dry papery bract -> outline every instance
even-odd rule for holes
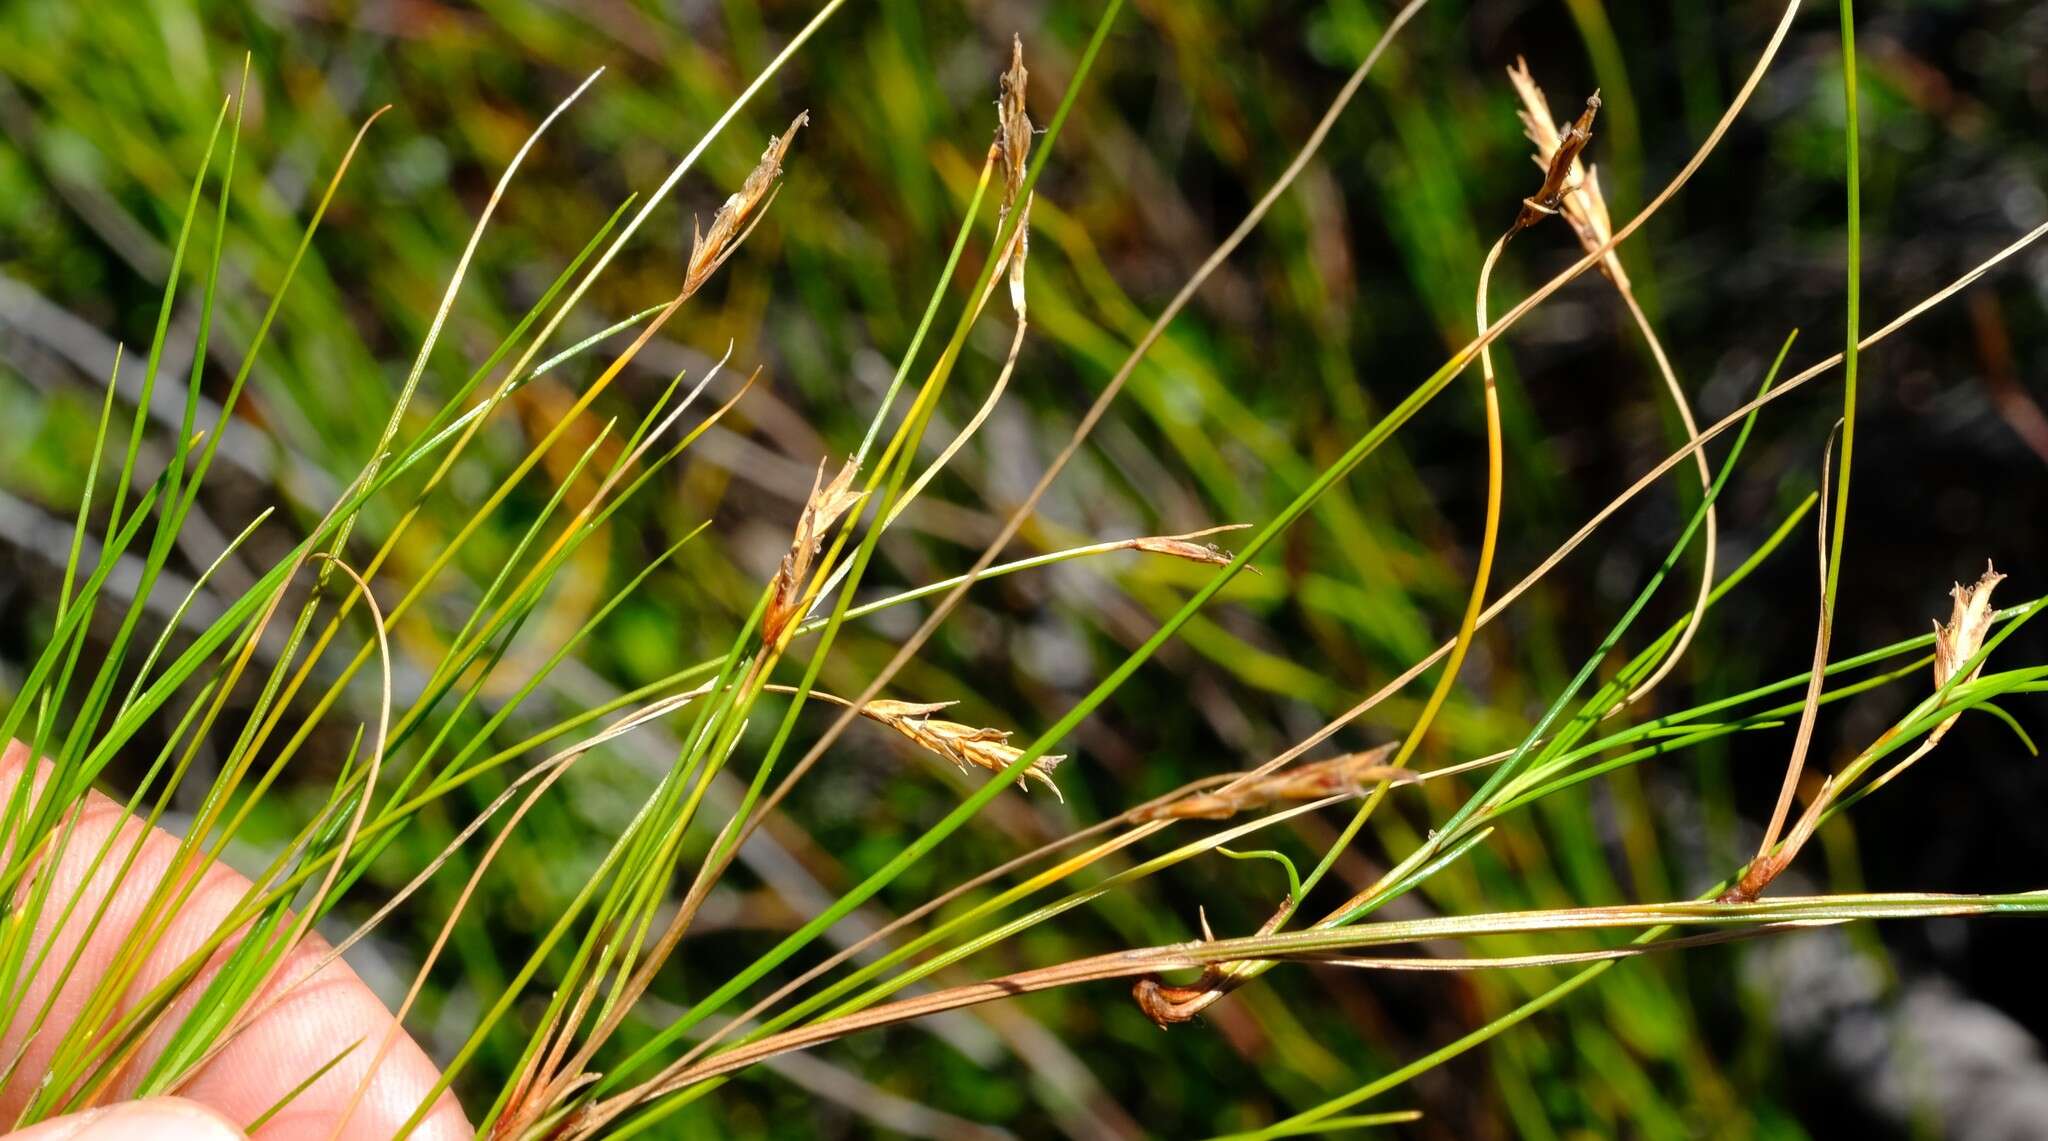
[[[1024,65],[1021,35],[1013,37],[1013,54],[1010,68],[1000,79],[999,87],[997,136],[995,146],[1004,177],[1004,195],[998,220],[998,231],[1013,209],[1020,211],[1013,241],[1005,256],[1010,257],[1009,282],[1013,306],[1020,315],[1024,312],[1024,281],[1025,263],[1028,256],[1030,200],[1018,201],[1028,170],[1028,162],[1034,131],[1027,109],[1028,72]]]
[[[716,213],[708,230],[698,232],[693,224],[693,243],[683,293],[693,295],[743,239],[746,227],[773,190],[781,172],[781,164],[798,130],[808,123],[808,111],[797,114],[783,134],[771,139],[759,162],[737,191],[730,195]]]
[[[866,493],[853,490],[851,485],[857,469],[850,459],[829,483],[824,482],[825,463],[821,461],[813,488],[801,510],[790,549],[784,556],[771,583],[770,596],[763,618],[763,643],[779,650],[793,630],[793,624],[805,608],[805,589],[809,581],[811,566],[831,526],[863,499]]]
[[[1995,615],[1991,605],[1991,593],[2006,577],[1987,560],[1986,571],[1971,585],[1953,584],[1951,592],[1952,608],[1949,622],[1945,625],[1938,620],[1933,623],[1935,659],[1933,672],[1934,692],[1938,695],[1953,686],[1976,680],[1982,670],[1982,662],[1958,679],[1957,671],[1982,651]],[[1873,783],[1878,786],[1888,781],[1934,748],[1961,716],[1961,710],[1945,718],[1931,730],[1920,745]]]
[[[857,708],[860,715],[892,729],[918,745],[956,764],[964,771],[970,766],[996,773],[1004,771],[1024,750],[1006,744],[1012,732],[935,718],[930,715],[954,706],[958,701],[912,702],[876,698]],[[1063,801],[1050,775],[1065,758],[1064,754],[1039,757],[1024,769],[1023,775],[1044,785]],[[850,709],[855,703],[841,696],[813,688],[809,696]],[[772,692],[794,693],[794,687],[771,684],[765,688]],[[709,691],[709,684],[682,696],[701,696]]]
[[[1589,177],[1589,170],[1580,162],[1580,155],[1590,141],[1594,120],[1601,105],[1598,91],[1589,96],[1577,120],[1560,130],[1550,124],[1547,103],[1529,75],[1525,63],[1517,59],[1521,70],[1509,69],[1509,75],[1526,105],[1521,115],[1529,138],[1538,147],[1537,163],[1546,173],[1538,193],[1524,200],[1511,232],[1532,226],[1544,218],[1567,210],[1566,199],[1575,197]],[[1571,222],[1584,239],[1593,220],[1592,210],[1583,203],[1570,210],[1579,217]],[[1607,228],[1604,201],[1597,208],[1602,229]],[[1609,233],[1600,233],[1589,249],[1604,243]]]
[[[1195,793],[1134,814],[1136,822],[1176,819],[1224,819],[1242,812],[1282,802],[1311,801],[1342,793],[1356,794],[1380,780],[1398,784],[1415,783],[1423,778],[1412,769],[1392,767],[1384,763],[1399,745],[1394,741],[1366,751],[1347,754],[1285,770],[1241,785],[1210,793]]]
[[[1520,58],[1506,72],[1524,107],[1517,113],[1535,150],[1533,161],[1546,172],[1545,189],[1549,188],[1553,178],[1562,176],[1563,193],[1549,205],[1563,216],[1588,253],[1601,248],[1612,235],[1611,221],[1595,166],[1580,159],[1590,131],[1592,118],[1599,105],[1597,91],[1579,121],[1566,127],[1562,133],[1554,121],[1545,95],[1535,81],[1524,59]],[[1600,270],[1624,291],[1631,286],[1616,252],[1609,250],[1601,259]],[[1576,141],[1567,161],[1558,169],[1562,149],[1568,137]]]
[[[1028,72],[1024,65],[1021,34],[1013,37],[1013,52],[1010,67],[999,79],[998,120],[996,145],[1005,181],[1005,195],[1003,205],[1005,211],[1015,204],[1025,178],[1034,131],[1027,107]]]
[[[921,746],[957,764],[963,771],[970,766],[996,773],[1004,772],[1024,751],[1008,743],[1010,731],[969,726],[962,723],[930,717],[956,702],[914,703],[882,699],[869,702],[860,709],[862,715],[887,726]],[[1044,755],[1024,767],[1023,775],[1044,785],[1063,801],[1051,775],[1065,755]]]
[[[1951,592],[1953,607],[1948,625],[1934,621],[1935,647],[1934,682],[1937,690],[1946,687],[1959,669],[1982,649],[1994,615],[1990,602],[1991,591],[2006,578],[1988,562],[1984,574],[1972,585],[1955,584]],[[1929,735],[1929,744],[1940,740],[1960,716],[1959,712],[1942,721]],[[1963,681],[1975,680],[1982,668],[1980,663]]]
[[[1190,561],[1219,566],[1229,566],[1236,556],[1212,542],[1199,544],[1191,541],[1192,536],[1179,536],[1149,536],[1127,540],[1124,545],[1133,549],[1168,555]],[[1195,533],[1199,535],[1227,529],[1241,529],[1242,525],[1232,525]],[[1258,568],[1248,565],[1245,569],[1254,574],[1262,574]]]
[[[1183,985],[1165,983],[1155,974],[1143,975],[1132,984],[1131,993],[1136,1005],[1161,1030],[1195,1019],[1231,989],[1235,977],[1230,965],[1214,963],[1205,966],[1195,983]],[[1262,936],[1273,934],[1291,913],[1292,899],[1284,901],[1261,926],[1255,934]],[[1204,910],[1200,916],[1204,941],[1215,942]]]
[[[1976,680],[1982,670],[1981,663],[1960,679],[1956,672],[1983,650],[1995,613],[1991,607],[1991,593],[2006,577],[1987,561],[1986,570],[1975,583],[1966,586],[1959,583],[1953,585],[1951,618],[1948,623],[1934,622],[1935,658],[1933,676],[1936,697],[1954,686]],[[1914,750],[1871,783],[1871,789],[1886,783],[1931,751],[1962,715],[1960,710],[1943,719]]]

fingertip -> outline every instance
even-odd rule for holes
[[[179,1098],[159,1098],[120,1104],[65,1117],[5,1135],[4,1141],[225,1141],[246,1141],[242,1130],[219,1113],[195,1101]]]

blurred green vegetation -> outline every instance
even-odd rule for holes
[[[77,494],[114,340],[146,345],[189,179],[247,52],[252,92],[205,391],[231,376],[319,190],[363,119],[386,104],[289,294],[185,558],[194,570],[266,505],[288,518],[221,573],[230,588],[282,552],[364,461],[491,183],[543,114],[593,68],[608,70],[530,157],[484,240],[422,390],[427,403],[459,384],[629,193],[647,191],[811,12],[799,3],[160,3],[12,6],[0,23],[0,416],[0,661],[29,660],[55,606],[63,522]],[[660,336],[459,556],[462,580],[399,631],[402,659],[428,664],[606,418],[634,420],[676,372],[733,354],[718,397],[759,365],[763,381],[676,468],[581,551],[501,668],[514,683],[675,537],[711,524],[621,606],[496,742],[723,652],[780,556],[819,461],[855,446],[945,260],[993,126],[994,78],[1021,32],[1043,119],[1094,21],[1089,3],[854,3],[744,111],[571,319],[563,345],[671,295],[691,237],[794,113],[810,110],[779,198],[747,246]],[[1702,139],[1767,34],[1773,5],[1436,3],[1405,32],[1302,181],[1157,347],[1021,537],[1019,551],[1267,518],[1469,334],[1479,260],[1535,181],[1502,67],[1523,54],[1560,108],[1598,85],[1607,101],[1593,151],[1617,217],[1630,217]],[[1006,402],[880,548],[873,594],[959,574],[1023,495],[1152,316],[1288,159],[1389,14],[1374,0],[1149,0],[1124,17],[1046,170],[1032,218],[1031,332]],[[1190,1136],[1255,1125],[1337,1094],[1539,994],[1565,971],[1408,976],[1297,967],[1162,1035],[1115,986],[1091,986],[860,1036],[742,1078],[674,1119],[686,1137],[946,1134],[964,1118],[1030,1136]],[[1331,496],[1064,745],[1063,803],[1011,794],[857,915],[870,926],[1034,845],[1200,776],[1254,766],[1321,724],[1449,636],[1468,583],[1484,490],[1478,397],[1461,383]],[[1897,1128],[1867,1092],[1782,1035],[1738,948],[1652,957],[1370,1107],[1423,1109],[1415,1136],[1798,1136],[1831,1119]],[[2048,485],[2023,425],[2048,283],[2039,257],[1874,354],[1838,645],[1846,653],[1919,632],[1989,555],[2039,586]],[[1833,7],[1808,14],[1756,104],[1693,185],[1628,248],[1628,265],[1705,421],[1741,402],[1789,329],[1806,329],[1803,364],[1840,330],[1840,109]],[[2048,212],[2039,61],[2048,22],[2024,5],[1864,4],[1866,314],[1885,320]],[[1402,905],[1401,915],[1683,898],[1739,863],[1781,771],[1785,738],[1774,732],[1563,792]],[[1530,316],[1500,355],[1510,474],[1501,574],[1510,583],[1682,436],[1624,312],[1591,276]],[[1121,553],[980,585],[890,690],[1028,736],[1054,720],[1209,576],[1209,568]],[[859,725],[749,849],[654,992],[684,1006],[887,859],[978,781]],[[2047,789],[2010,740],[1966,721],[1930,771],[1841,827],[1807,869],[1832,885],[1974,890],[2037,885],[2048,845],[2026,806]],[[1512,746],[1657,561],[1699,497],[1684,468],[1485,633],[1419,764],[1438,765]],[[655,732],[593,756],[515,832],[410,1024],[443,1057],[600,856],[675,748]],[[1286,887],[1271,863],[1207,858],[1113,895],[966,964],[966,979],[1123,946],[1254,930]],[[1744,689],[1804,668],[1813,621],[1811,554],[1796,540],[1712,616],[1658,708]],[[405,537],[379,581],[401,590],[607,359],[594,355],[518,393]],[[1721,515],[1730,567],[1815,486],[1832,387],[1768,412]],[[1920,933],[1857,936],[1855,970],[1949,972],[2029,1029],[2048,1029],[2048,1007],[2022,974],[2025,932],[1984,931],[1959,948]],[[1332,902],[1369,882],[1463,799],[1448,783],[1397,795],[1337,868]],[[467,870],[462,857],[351,960],[386,992],[402,989]],[[493,777],[427,813],[356,893],[359,920],[505,784]],[[248,843],[277,842],[315,810],[354,724],[336,715]],[[848,627],[819,684],[857,693],[914,625],[908,607]],[[1579,255],[1561,226],[1519,240],[1493,282],[1497,311]],[[979,328],[931,437],[949,439],[1001,365],[1008,327]],[[1879,692],[1824,718],[1814,757],[1828,760],[1912,701]],[[497,1033],[458,1086],[489,1101],[531,1024]],[[1398,736],[1422,700],[1413,687],[1332,741],[1358,749]],[[1312,864],[1343,809],[1272,840]],[[1684,614],[1690,588],[1666,589],[1650,629]],[[394,516],[373,503],[361,530],[381,538]]]

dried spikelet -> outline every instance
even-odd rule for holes
[[[1209,565],[1228,566],[1235,557],[1233,553],[1213,543],[1198,543],[1193,540],[1222,531],[1245,529],[1249,524],[1230,524],[1177,535],[1138,537],[1122,541],[1119,545],[1124,548],[1144,551]],[[1247,565],[1246,569],[1258,575],[1258,568]]]
[[[1601,247],[1612,235],[1611,219],[1597,178],[1597,167],[1582,163],[1575,153],[1566,171],[1567,189],[1558,208],[1587,252]],[[1543,92],[1533,79],[1525,60],[1518,57],[1516,65],[1508,69],[1508,76],[1524,107],[1518,115],[1536,151],[1533,160],[1548,173],[1563,142]],[[1617,286],[1627,290],[1630,284],[1615,251],[1609,250],[1602,260],[1601,269]]]
[[[1974,585],[1955,584],[1952,591],[1952,613],[1948,625],[1934,622],[1935,644],[1934,680],[1937,690],[1947,685],[1961,667],[1981,650],[1994,616],[1989,602],[1992,591],[2006,576],[1999,573],[1987,561],[1987,570]],[[1928,739],[1930,745],[1941,738],[1959,717],[1959,713],[1949,717],[1931,732]],[[1973,681],[1981,670],[1981,665],[1962,680]]]
[[[1213,543],[1200,544],[1174,536],[1148,536],[1128,540],[1126,545],[1133,549],[1162,554],[1191,561],[1216,565],[1228,565],[1234,556]]]
[[[1344,793],[1358,794],[1375,782],[1414,783],[1422,778],[1412,770],[1382,764],[1398,743],[1391,743],[1363,752],[1347,754],[1288,770],[1225,791],[1192,794],[1140,813],[1138,820],[1189,819],[1221,819],[1276,803],[1306,801]]]
[[[1133,986],[1132,995],[1141,1011],[1162,1030],[1192,1020],[1243,982],[1247,976],[1236,974],[1231,966],[1212,964],[1204,968],[1196,983],[1188,985],[1165,984],[1157,975],[1142,976]],[[1257,935],[1262,937],[1274,933],[1290,914],[1293,899],[1287,898],[1258,929]],[[1200,916],[1204,942],[1215,942],[1215,937],[1203,911]]]
[[[824,465],[822,461],[811,493],[800,515],[790,549],[783,558],[771,585],[771,598],[763,617],[763,640],[766,645],[779,649],[805,604],[804,593],[812,563],[829,528],[863,499],[865,493],[850,490],[857,466],[850,459],[828,485],[823,482]]]
[[[1553,214],[1563,214],[1584,247],[1592,251],[1612,236],[1611,221],[1593,169],[1581,162],[1580,155],[1589,142],[1594,119],[1601,104],[1597,90],[1589,99],[1578,120],[1560,130],[1553,122],[1546,98],[1531,76],[1525,61],[1518,58],[1516,66],[1508,69],[1508,76],[1524,106],[1519,115],[1527,136],[1536,148],[1535,161],[1546,174],[1538,193],[1525,200],[1511,232],[1526,228]],[[1626,284],[1618,260],[1610,253],[1601,266],[1619,284]]]
[[[1005,191],[998,223],[998,230],[1014,208],[1021,210],[1010,253],[1009,278],[1013,306],[1021,318],[1025,312],[1024,289],[1024,271],[1027,258],[1030,200],[1027,196],[1020,206],[1018,201],[1026,175],[1034,131],[1026,106],[1028,72],[1024,65],[1021,35],[1013,37],[1013,53],[1010,69],[999,79],[998,120],[994,149],[1004,175]]]
[[[954,702],[922,703],[876,700],[862,707],[861,714],[892,729],[926,749],[957,764],[963,771],[970,766],[1001,773],[1022,754],[1023,750],[1008,744],[1009,731],[974,727],[948,720],[934,719],[931,715],[948,707]],[[1023,769],[1024,776],[1044,784],[1057,799],[1064,800],[1052,779],[1052,771],[1065,759],[1064,755],[1046,755],[1035,760]]]
[[[808,123],[808,112],[801,112],[781,136],[772,138],[756,167],[744,181],[740,189],[728,197],[716,213],[708,231],[696,231],[693,223],[693,244],[684,286],[685,295],[693,294],[731,254],[745,237],[749,222],[771,193],[781,172],[781,164],[798,130]]]
[[[1143,1014],[1162,1030],[1174,1025],[1191,1021],[1222,995],[1219,988],[1223,976],[1219,968],[1206,968],[1196,984],[1184,986],[1167,985],[1157,977],[1149,975],[1139,978],[1132,988],[1133,999]]]
[[[1027,171],[1027,163],[1034,130],[1026,105],[1028,72],[1024,65],[1021,35],[1013,37],[1013,55],[1009,69],[999,79],[998,120],[996,143],[1005,178],[1004,209],[1015,203]]]

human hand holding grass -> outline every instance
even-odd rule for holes
[[[389,1010],[340,959],[319,967],[329,947],[311,933],[284,960],[258,1005],[263,1010],[180,1088],[181,1097],[123,1101],[136,1077],[166,1045],[174,1017],[149,1036],[117,1085],[99,1100],[110,1104],[6,1134],[5,1141],[217,1141],[237,1137],[352,1042],[361,1042],[262,1122],[255,1135],[265,1138],[388,1138],[395,1133],[438,1079],[438,1070],[410,1037],[400,1033],[369,1075],[371,1059],[393,1020]],[[23,1013],[0,1032],[0,1067],[13,1062],[10,1078],[0,1085],[0,1121],[13,1121],[36,1088],[69,1021],[108,979],[118,950],[171,865],[178,842],[169,832],[145,827],[106,797],[89,793],[50,881],[52,906],[40,908],[27,959],[41,964],[24,987]],[[217,863],[206,869],[135,976],[126,983],[121,1008],[156,985],[215,930],[249,888],[245,877]],[[469,1137],[472,1131],[453,1097],[444,1093],[412,1137],[428,1141]],[[18,741],[0,753],[0,805],[11,798],[29,755]],[[203,992],[211,968],[189,983],[173,1014],[183,1015]],[[30,1036],[27,1024],[46,1005],[50,1011],[40,1031]],[[110,854],[93,869],[93,856],[111,836]],[[38,763],[32,791],[40,791],[48,769]],[[58,924],[63,904],[76,892],[79,901]],[[105,913],[88,935],[90,917],[105,903]],[[77,963],[66,977],[61,969],[76,951]],[[136,857],[124,871],[118,866],[132,848]],[[14,857],[0,851],[0,870]],[[362,1098],[349,1108],[368,1075]]]

